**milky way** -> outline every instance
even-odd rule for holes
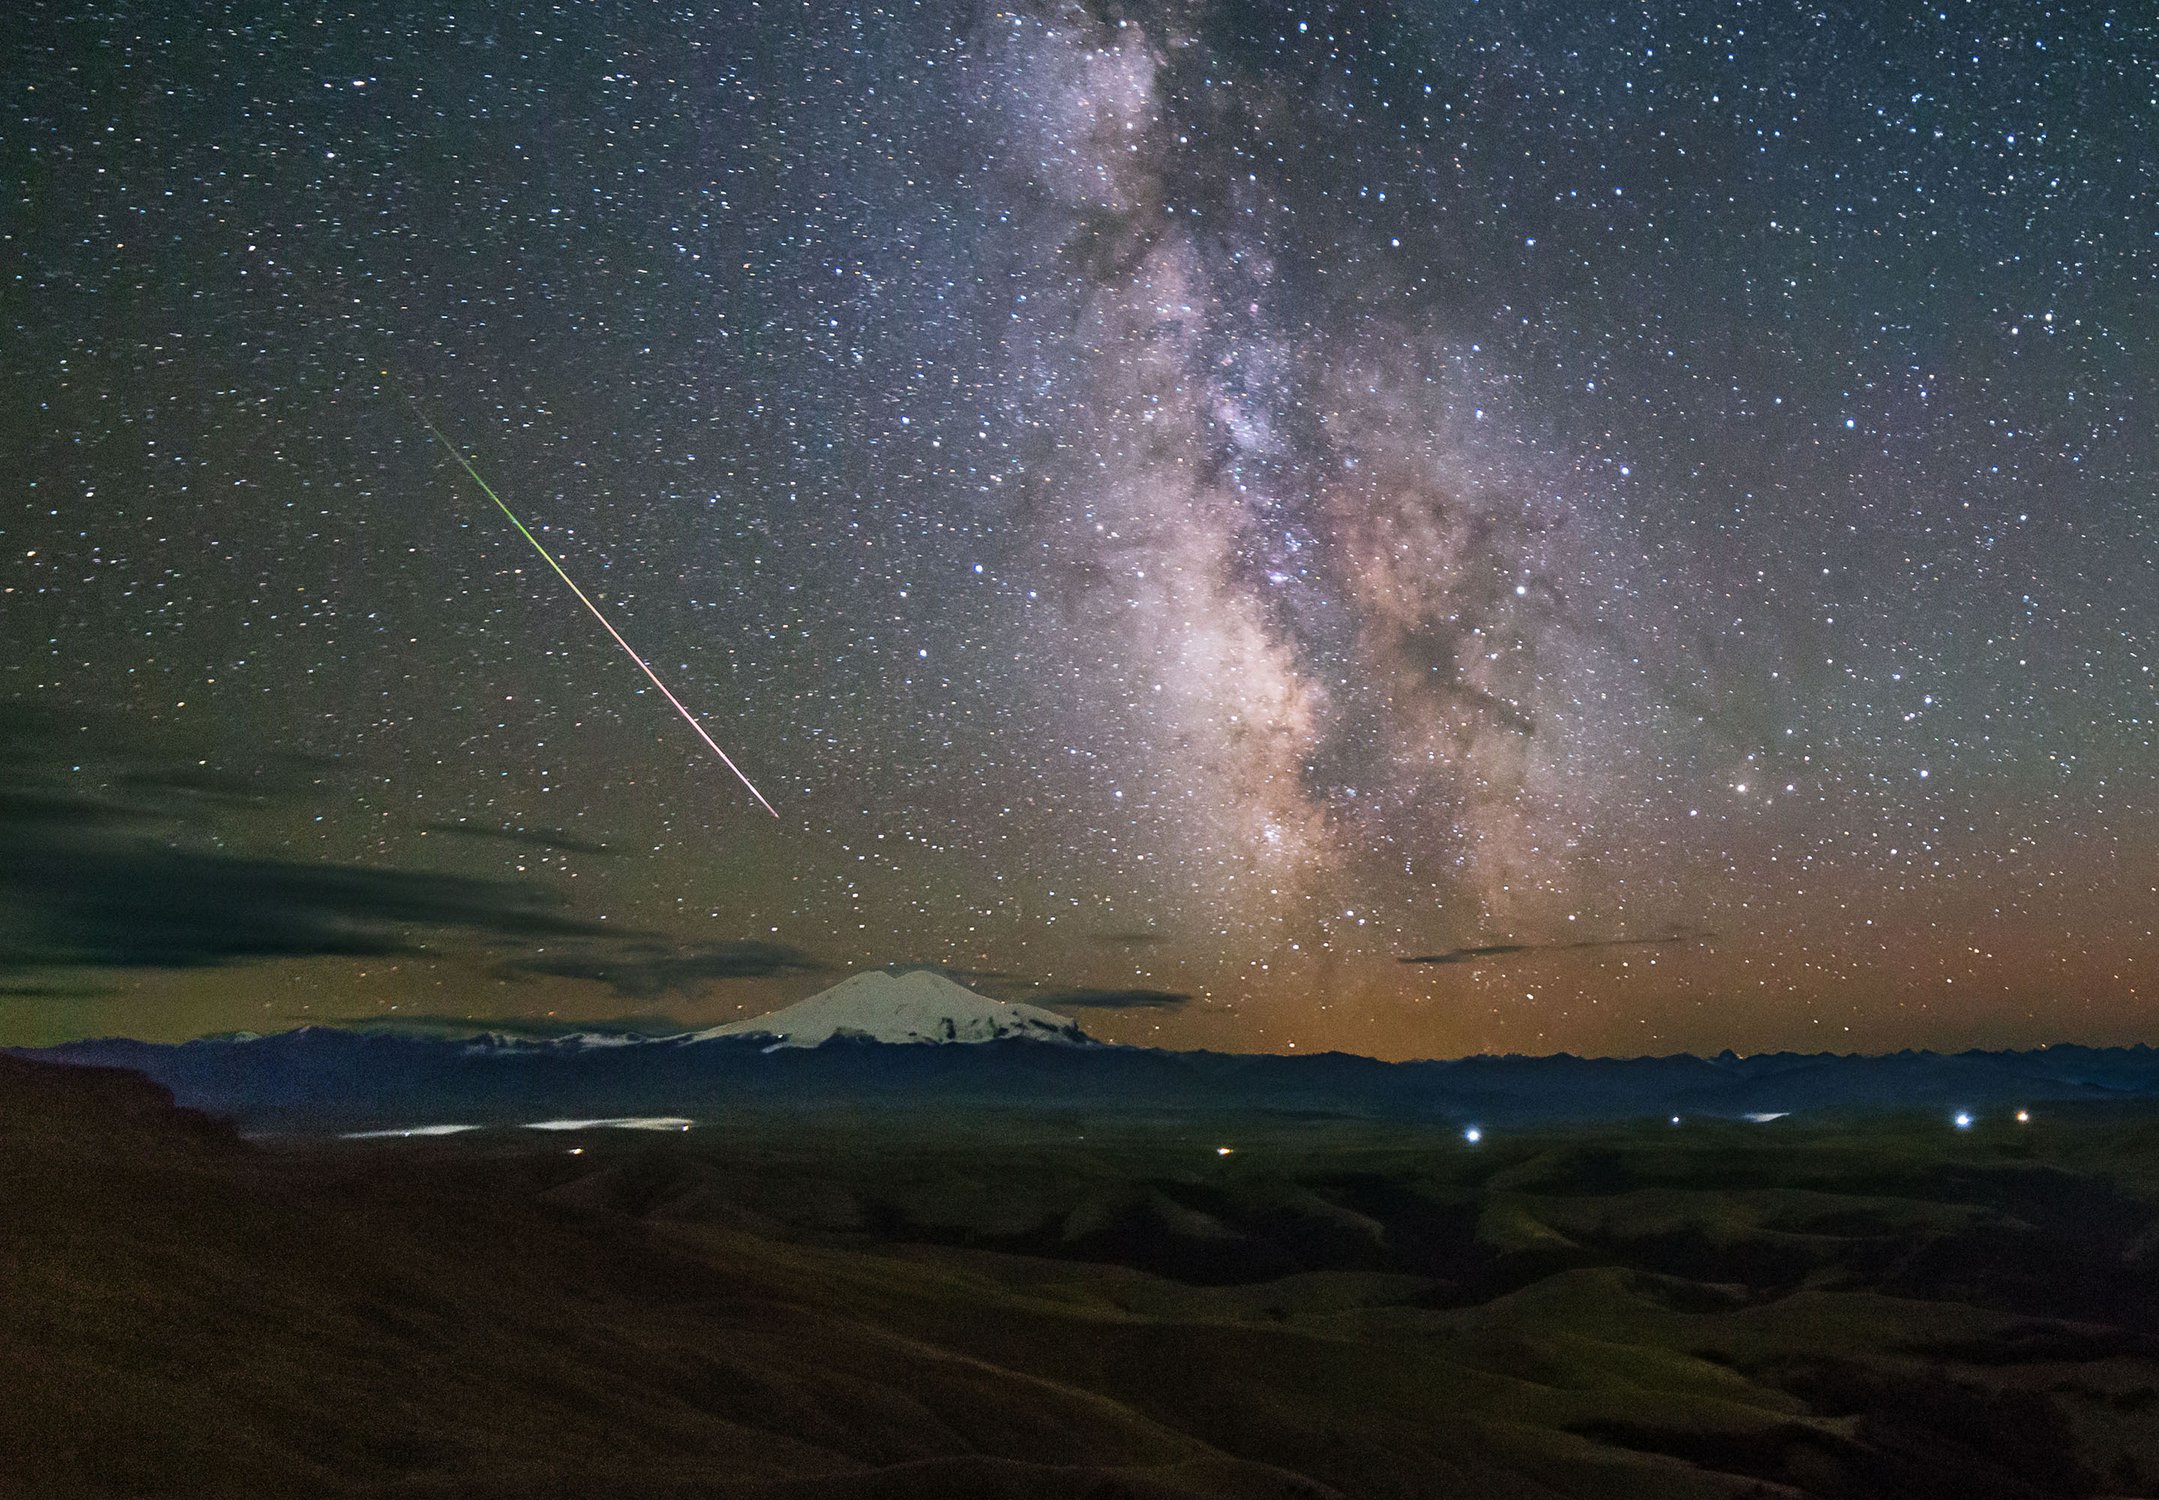
[[[1315,189],[1295,155],[1312,134],[1292,77],[1230,64],[1182,19],[1097,15],[1076,6],[984,17],[964,54],[972,123],[985,125],[1011,231],[991,239],[1008,272],[1004,425],[1044,430],[1053,454],[1039,500],[1009,517],[1068,605],[1034,650],[1069,663],[1065,736],[1084,748],[1166,867],[1155,895],[1174,923],[1286,930],[1383,905],[1387,928],[1449,896],[1469,922],[1507,922],[1524,906],[1515,888],[1565,884],[1548,817],[1570,733],[1567,591],[1554,574],[1578,525],[1565,497],[1542,494],[1537,472],[1479,439],[1478,359],[1432,276],[1430,255],[1378,256],[1377,229],[1344,260],[1343,224],[1386,219],[1387,182],[1420,172],[1418,147],[1326,163],[1361,174]]]
[[[714,982],[672,997],[692,1019],[726,1018],[822,982],[813,964],[944,963],[1003,993],[1149,995],[1088,1022],[1131,1039],[1409,1052],[2125,1040],[2147,1026],[2154,956],[2155,258],[2153,23],[2134,8],[1957,6],[1891,17],[1788,6],[809,5],[613,16],[505,5],[338,18],[281,6],[145,7],[120,23],[34,4],[7,91],[10,471],[0,694],[77,728],[62,761],[120,737],[212,766],[289,755],[305,786],[190,834],[291,856],[512,879]],[[14,1033],[196,1028],[306,1015],[604,1013],[611,959],[441,944],[357,971],[348,960],[130,980],[106,1001],[0,1011]],[[712,774],[484,515],[377,372],[393,366],[774,800],[777,826]]]

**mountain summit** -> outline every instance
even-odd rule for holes
[[[898,974],[868,971],[776,1012],[696,1033],[696,1040],[724,1037],[771,1037],[776,1047],[816,1047],[839,1036],[891,1043],[977,1043],[1013,1037],[1081,1044],[1089,1040],[1074,1020],[1041,1008],[984,997],[928,969]]]

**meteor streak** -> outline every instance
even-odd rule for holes
[[[414,398],[406,398],[424,427],[513,525],[659,691],[718,759],[730,770],[764,809],[777,819],[780,814],[648,664],[493,489],[464,454],[441,432]]]

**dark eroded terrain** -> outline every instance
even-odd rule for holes
[[[702,1120],[689,1133],[501,1131],[432,1140],[254,1143],[180,1112],[132,1075],[0,1061],[0,1458],[14,1494],[741,1497],[1808,1496],[2010,1497],[2159,1494],[2159,1119],[2090,1111],[1953,1129],[1934,1117],[1836,1126],[1694,1124],[1462,1138],[1314,1118],[1104,1123],[1077,1118]]]

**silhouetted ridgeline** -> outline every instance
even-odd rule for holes
[[[135,1069],[167,1087],[181,1104],[260,1129],[345,1129],[454,1121],[473,1124],[527,1122],[547,1117],[664,1114],[706,1117],[733,1109],[1013,1107],[1153,1112],[1253,1111],[1504,1124],[1697,1116],[1812,1115],[1917,1110],[1989,1112],[2060,1102],[2159,1100],[2159,1050],[2060,1046],[2023,1052],[1901,1053],[1884,1056],[1774,1054],[1615,1059],[1513,1056],[1393,1063],[1348,1054],[1246,1055],[1010,1040],[970,1045],[893,1045],[843,1038],[819,1047],[768,1051],[760,1037],[449,1039],[316,1027],[271,1036],[206,1039],[176,1045],[101,1039],[18,1053],[32,1058]]]

